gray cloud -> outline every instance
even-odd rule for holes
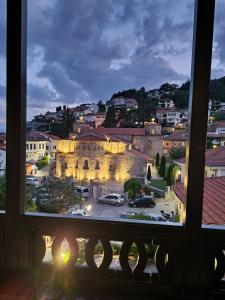
[[[64,103],[72,106],[83,101],[103,99],[107,99],[115,92],[122,89],[146,87],[146,89],[156,87],[166,81],[180,82],[189,77],[191,54],[193,22],[193,1],[159,0],[86,0],[80,1],[68,0],[64,1],[58,0],[28,0],[28,66],[30,70],[28,80],[28,101],[29,115],[48,108],[58,104]],[[224,23],[225,7],[223,1],[218,1],[219,9],[217,9],[216,18],[214,56],[217,60],[217,65],[213,69],[213,74],[217,76],[222,74],[225,62],[225,27]],[[0,7],[0,58],[5,56],[5,47],[2,43],[5,39],[5,25],[6,21],[5,14],[6,0],[0,0]],[[4,89],[3,82],[0,82],[0,95]],[[41,49],[40,54],[37,49]]]
[[[169,7],[176,5],[176,1],[149,1],[141,0],[114,1],[110,0],[56,1],[54,5],[48,6],[46,1],[42,0],[42,5],[34,5],[35,1],[31,1],[29,12],[30,17],[28,25],[29,51],[32,58],[32,49],[36,46],[41,46],[44,51],[43,64],[36,76],[41,79],[46,79],[50,82],[55,93],[49,95],[49,99],[53,101],[63,101],[69,104],[73,104],[87,99],[96,100],[101,98],[108,99],[112,93],[122,89],[144,86],[149,89],[166,81],[180,81],[189,76],[189,69],[179,74],[166,59],[163,55],[177,55],[186,51],[190,57],[192,22],[190,16],[186,21],[174,19],[167,14]],[[188,10],[184,1],[182,14]],[[35,97],[35,92],[29,98]]]

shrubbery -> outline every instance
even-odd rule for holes
[[[173,147],[170,153],[170,156],[174,159],[178,159],[184,157],[185,157],[186,149],[185,147],[177,148],[175,148]]]
[[[39,170],[47,166],[48,166],[49,162],[49,160],[48,156],[46,156],[36,162],[36,165]]]
[[[35,193],[36,203],[39,210],[44,212],[51,213],[61,213],[67,210],[68,208],[77,204],[81,205],[83,201],[82,198],[76,195],[75,194],[73,187],[71,185],[60,180],[54,180],[56,181],[52,181],[48,182],[41,186],[37,188],[36,189]]]

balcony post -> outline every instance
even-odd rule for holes
[[[185,184],[186,198],[186,219],[185,226],[187,230],[195,231],[200,229],[202,224],[203,193],[204,185],[205,153],[205,149],[207,134],[208,112],[208,106],[210,85],[211,63],[213,36],[214,18],[215,0],[197,0],[195,4],[194,29],[193,38],[192,61],[189,107],[189,136],[186,154],[186,172],[184,186]]]
[[[19,262],[19,243],[20,239],[19,216],[24,211],[25,181],[25,171],[26,117],[26,30],[26,23],[27,19],[26,14],[27,4],[27,0],[8,0],[7,3],[7,153],[6,184],[6,249],[6,269],[12,271],[18,270]]]

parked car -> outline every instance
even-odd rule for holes
[[[38,179],[34,176],[26,176],[26,185],[37,186],[39,183]]]
[[[72,215],[81,216],[88,216],[87,212],[83,209],[73,209],[71,212]]]
[[[85,198],[87,198],[91,195],[89,195],[89,191],[87,187],[85,186],[75,186],[75,192],[76,194]]]
[[[156,204],[152,197],[150,196],[140,196],[135,199],[130,201],[129,204],[130,207],[148,207],[153,208]]]
[[[115,194],[110,194],[99,197],[97,201],[100,203],[105,204],[110,204],[118,206],[123,204],[125,203],[125,199],[123,195],[119,194],[117,194],[113,193]]]

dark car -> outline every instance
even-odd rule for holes
[[[130,201],[129,204],[130,207],[148,207],[153,208],[156,204],[151,196],[143,196],[139,197],[135,199]]]

